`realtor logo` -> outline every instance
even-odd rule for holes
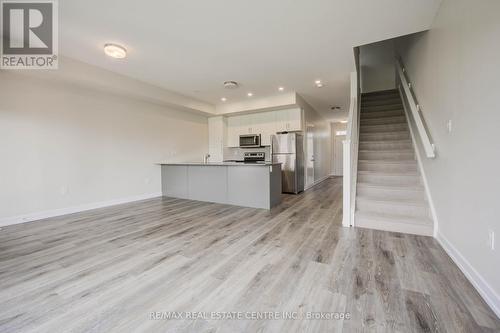
[[[1,26],[1,55],[0,68],[5,69],[57,69],[58,63],[58,39],[57,0],[0,0],[1,16],[2,21]]]

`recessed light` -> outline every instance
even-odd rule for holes
[[[317,88],[322,88],[324,85],[321,80],[317,80],[316,79],[315,84]]]
[[[284,87],[279,87],[278,90],[280,91],[284,91]]]
[[[221,100],[222,102],[226,102],[228,100],[224,97],[222,97]]]
[[[247,95],[248,97],[252,97],[253,95],[253,93],[252,92],[248,92]]]
[[[125,58],[127,54],[127,50],[122,46],[115,44],[109,43],[104,45],[104,50],[105,54],[109,56],[114,58],[121,59]]]

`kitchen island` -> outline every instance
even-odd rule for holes
[[[235,162],[205,163],[188,162],[186,163],[161,163],[162,191],[162,196],[235,205],[248,207],[269,209],[281,202],[281,163],[239,163]]]

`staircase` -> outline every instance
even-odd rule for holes
[[[401,99],[397,90],[384,91],[362,94],[361,104],[357,186],[356,199],[355,226],[361,227],[429,236],[433,234],[433,224],[430,216],[430,212],[416,158]]]

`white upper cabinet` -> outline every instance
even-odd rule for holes
[[[302,113],[300,108],[293,109],[264,112],[227,117],[227,147],[239,147],[239,136],[247,134],[261,134],[261,145],[268,146],[271,144],[271,136],[277,132],[288,131],[298,131],[302,130]]]
[[[225,145],[226,135],[226,119],[221,116],[208,118],[209,142],[209,146],[210,162],[221,162],[223,159],[223,150]]]
[[[259,134],[257,128],[255,128],[255,121],[256,115],[252,114],[248,114],[244,115],[238,116],[240,119],[241,130],[241,134]]]
[[[227,118],[227,146],[230,147],[238,147],[239,145],[239,136],[244,133],[243,132],[242,124],[241,120],[241,116],[236,116],[232,117]]]
[[[271,135],[276,133],[276,120],[275,116],[276,116],[275,112],[263,112],[254,114],[254,118],[253,120],[256,133],[254,134],[261,134],[261,145],[265,146],[269,146],[271,143]]]
[[[295,109],[291,109],[281,110],[276,111],[276,131],[280,132],[285,131],[298,131],[302,130],[302,111],[299,107]]]

